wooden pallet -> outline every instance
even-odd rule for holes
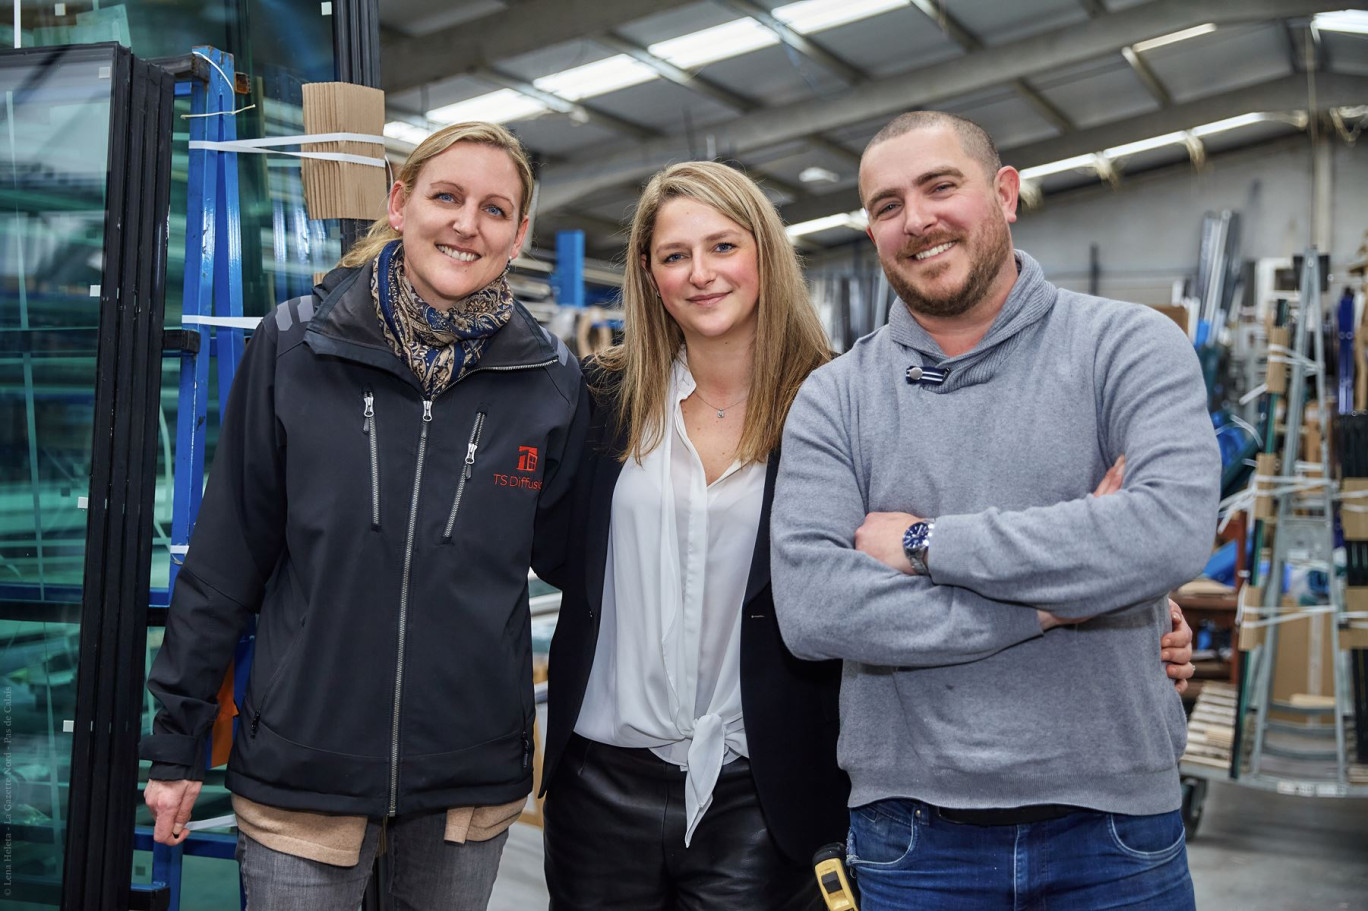
[[[1216,768],[1229,768],[1234,741],[1235,720],[1238,707],[1238,690],[1232,685],[1206,681],[1189,718],[1187,748],[1180,761]]]

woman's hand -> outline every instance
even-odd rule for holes
[[[144,792],[145,802],[154,816],[154,841],[165,845],[178,845],[189,835],[185,825],[190,821],[192,809],[202,787],[202,781],[184,780],[169,781],[149,780]]]
[[[1181,695],[1188,687],[1188,679],[1195,674],[1195,665],[1191,662],[1193,633],[1177,603],[1170,599],[1169,604],[1173,630],[1161,638],[1161,658],[1165,662],[1167,675],[1175,681],[1175,688]]]
[[[1094,496],[1099,497],[1108,495],[1120,491],[1124,479],[1125,457],[1123,453],[1106,473],[1093,492]]]

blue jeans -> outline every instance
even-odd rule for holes
[[[1180,811],[1150,816],[1131,816],[1084,810],[1047,821],[1016,825],[980,826],[949,822],[920,801],[892,799],[852,809],[847,858],[861,894],[861,911],[951,911],[1034,911],[1096,911],[1122,908],[1149,911],[1193,911],[1195,905]]]
[[[390,908],[399,911],[486,911],[508,831],[484,842],[445,843],[446,811],[404,814],[383,823],[388,855],[388,882],[382,885]],[[380,843],[382,822],[368,821],[358,863],[350,867],[334,866],[276,851],[239,832],[237,854],[249,911],[354,911],[360,906]]]

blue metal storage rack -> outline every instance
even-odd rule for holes
[[[190,141],[182,321],[187,331],[197,333],[199,344],[182,348],[172,495],[172,524],[168,589],[151,591],[152,607],[167,607],[202,502],[211,359],[217,362],[219,398],[225,401],[244,348],[249,320],[243,320],[242,248],[237,153],[194,147],[197,142],[226,142],[236,140],[234,59],[231,54],[206,46],[193,48],[192,56],[209,64],[206,68],[194,67],[191,77],[176,84],[176,96],[190,98]],[[150,828],[140,827],[135,832],[135,849],[153,851],[152,883],[142,889],[169,888],[169,911],[179,911],[182,861],[184,854],[233,859],[236,843],[234,836],[212,833],[195,833],[179,846],[154,845]],[[251,632],[239,643],[235,666],[242,670],[250,664]],[[239,672],[235,681],[235,699],[241,704],[247,674]]]

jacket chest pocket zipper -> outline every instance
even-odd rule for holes
[[[374,395],[370,389],[366,389],[363,398],[363,433],[368,437],[369,447],[371,494],[371,528],[377,531],[380,527],[380,502],[378,452],[378,435],[374,409]]]
[[[461,503],[465,487],[468,480],[472,475],[477,451],[484,422],[486,418],[486,412],[477,412],[468,443],[467,450],[450,512],[445,526],[442,543],[449,543],[452,538],[454,526]]]

